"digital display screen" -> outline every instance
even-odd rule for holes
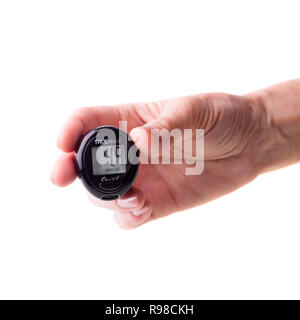
[[[91,150],[92,154],[92,158],[93,174],[96,175],[106,175],[122,173],[126,173],[126,156],[125,149],[124,145],[102,145],[98,147],[92,147]]]

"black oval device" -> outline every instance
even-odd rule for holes
[[[78,174],[87,190],[96,197],[105,200],[113,200],[118,198],[125,194],[130,188],[134,182],[137,175],[139,164],[139,152],[136,146],[128,134],[124,131],[118,128],[111,126],[101,126],[90,131],[83,137],[75,152],[76,163]]]

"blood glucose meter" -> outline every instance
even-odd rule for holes
[[[87,190],[96,197],[105,200],[113,200],[119,198],[127,192],[133,184],[137,175],[139,164],[139,151],[129,135],[124,131],[118,128],[111,126],[102,126],[94,129],[89,132],[82,138],[75,151],[75,161],[77,172]]]

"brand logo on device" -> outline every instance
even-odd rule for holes
[[[103,176],[101,179],[101,183],[106,182],[115,182],[119,180],[120,176],[118,175],[119,176],[111,177]]]
[[[95,139],[94,142],[96,145],[108,144],[112,144],[116,142],[111,140],[105,139]]]

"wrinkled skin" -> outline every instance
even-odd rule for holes
[[[148,221],[169,215],[169,214],[203,204],[231,192],[254,179],[259,173],[259,164],[256,156],[259,152],[259,144],[267,126],[264,108],[252,98],[243,96],[236,96],[218,93],[198,95],[162,101],[157,103],[140,103],[107,107],[91,107],[78,109],[66,123],[59,135],[58,146],[63,152],[56,163],[51,176],[53,183],[59,186],[67,186],[77,178],[74,166],[74,149],[80,137],[91,129],[101,125],[111,125],[118,126],[120,120],[128,120],[128,131],[143,153],[146,136],[150,136],[150,129],[197,128],[204,128],[205,136],[205,166],[202,175],[185,175],[185,164],[178,165],[172,164],[142,164],[136,181],[133,188],[122,198],[114,201],[101,201],[89,195],[92,202],[101,207],[109,208],[115,212],[115,220],[123,228],[134,228]]]

